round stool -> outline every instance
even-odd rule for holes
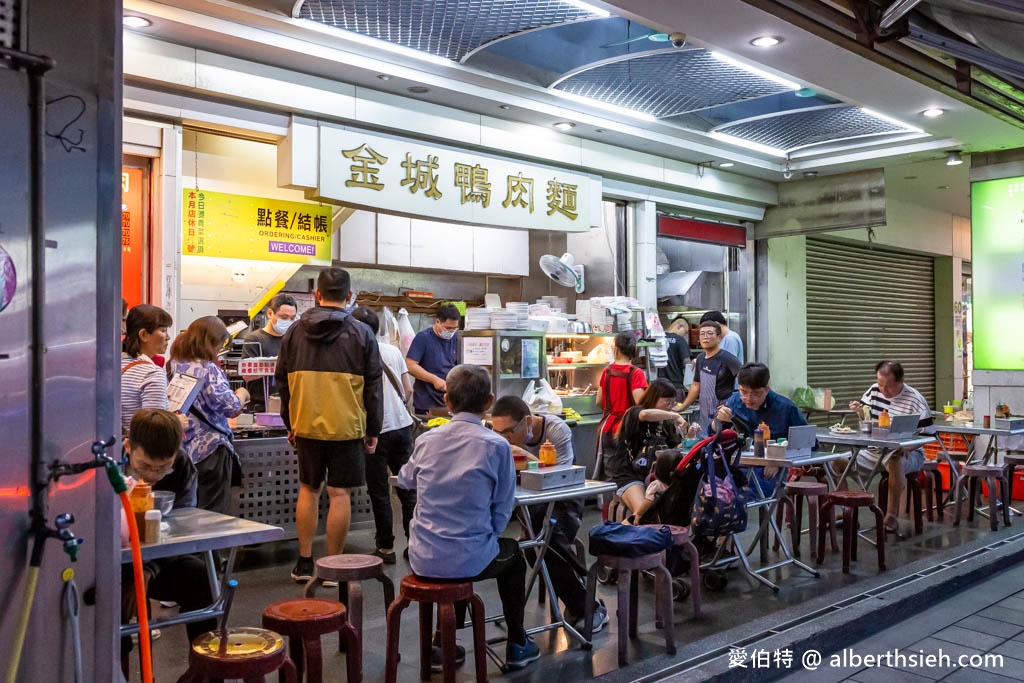
[[[272,631],[256,628],[240,627],[208,632],[199,636],[192,642],[189,654],[189,668],[183,676],[178,679],[179,683],[200,683],[208,679],[241,679],[247,681],[262,681],[266,675],[278,671],[282,683],[298,683],[296,668],[287,654],[283,637]]]
[[[307,683],[320,683],[322,679],[322,662],[321,635],[338,632],[345,642],[347,679],[351,683],[362,681],[361,650],[358,635],[347,619],[345,606],[337,601],[313,598],[304,598],[277,602],[267,606],[263,612],[262,623],[263,627],[279,633],[288,638],[290,655],[297,671],[297,676],[301,680],[305,669]]]
[[[1008,489],[1003,467],[998,465],[973,464],[966,465],[963,471],[969,494],[967,520],[973,522],[980,483],[983,479],[987,488],[989,501],[988,512],[991,530],[995,532],[998,528],[998,508],[996,503],[998,494],[1000,500],[1008,496]],[[961,516],[962,496],[958,496],[954,521],[954,526],[958,526]],[[1009,511],[1009,505],[1003,505],[1003,521],[1006,526],[1010,526]],[[997,485],[1004,487],[997,494]]]
[[[635,638],[637,633],[638,578],[635,574],[640,571],[652,571],[655,579],[655,625],[663,630],[668,654],[674,655],[676,650],[672,620],[672,601],[671,576],[664,564],[664,552],[632,558],[598,555],[588,571],[585,622],[583,637],[587,641],[583,648],[589,649],[593,634],[593,618],[598,568],[604,566],[618,571],[618,595],[617,612],[618,634],[618,660],[621,668],[628,664],[627,637]]]
[[[411,602],[419,602],[420,679],[425,681],[431,679],[431,658],[433,627],[433,604],[438,605],[443,677],[444,683],[454,683],[456,665],[455,602],[468,602],[472,621],[476,678],[479,683],[487,680],[485,621],[485,611],[483,601],[474,593],[472,583],[431,583],[415,575],[409,575],[401,580],[399,597],[389,606],[387,614],[387,637],[385,683],[396,683],[399,652],[401,615]]]
[[[876,520],[876,536],[878,563],[879,570],[885,570],[884,539],[884,516],[880,508],[876,505],[874,495],[867,491],[840,490],[826,493],[822,507],[822,522],[819,527],[817,563],[821,565],[824,561],[825,531],[827,526],[835,529],[835,506],[843,507],[844,517],[843,531],[842,570],[844,574],[849,573],[850,562],[856,560],[857,544],[857,513],[860,507],[866,507],[874,513]]]
[[[905,475],[907,487],[907,506],[912,510],[915,531],[915,535],[923,534],[923,517],[921,505],[922,489],[919,472],[912,472]],[[878,492],[879,504],[883,514],[888,513],[888,496],[889,476],[888,472],[883,472],[880,479]],[[899,514],[898,509],[894,514]]]
[[[382,559],[376,556],[356,554],[344,554],[324,557],[317,560],[313,579],[306,585],[304,596],[308,598],[314,597],[317,589],[326,581],[337,581],[338,587],[339,601],[346,606],[348,621],[354,628],[360,643],[362,642],[362,581],[372,579],[379,581],[383,587],[385,605],[389,605],[394,601],[395,591],[393,582],[384,572]],[[339,647],[343,652],[345,645],[343,637],[339,642]]]
[[[933,522],[936,514],[939,521],[943,521],[944,515],[944,493],[938,460],[925,460],[922,466],[922,474],[925,479],[922,485],[925,496],[925,513],[928,520]]]
[[[667,526],[672,534],[673,545],[684,549],[688,556],[689,566],[690,586],[689,590],[692,601],[694,616],[699,618],[703,616],[702,609],[702,602],[700,592],[700,567],[699,552],[693,543],[687,527],[671,525],[641,525],[657,527]]]
[[[828,492],[828,484],[815,481],[792,481],[785,484],[785,495],[792,501],[793,517],[791,521],[791,542],[794,555],[799,557],[800,553],[799,547],[802,534],[803,503],[806,498],[808,505],[808,514],[810,554],[812,558],[817,556],[819,525],[819,514],[821,510],[822,499]],[[830,528],[830,537],[833,551],[838,551],[835,529]],[[780,507],[777,514],[781,517],[782,508]]]
[[[1015,514],[1019,514],[1010,507],[1014,482],[1015,469],[1019,466],[1024,466],[1024,453],[1018,452],[1007,452],[1004,456],[1004,476],[1007,486],[1005,490],[1004,503],[1008,509]]]

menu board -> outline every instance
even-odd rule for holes
[[[974,368],[986,370],[1024,370],[1024,176],[972,183],[972,212],[973,342]]]

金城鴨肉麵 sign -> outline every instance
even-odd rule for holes
[[[467,151],[325,126],[320,126],[319,187],[306,191],[307,198],[328,201],[371,210],[487,226],[564,231],[586,231],[601,212],[591,204],[600,201],[600,181],[591,176],[524,162],[501,159]]]
[[[331,207],[305,203],[191,189],[185,189],[183,195],[182,255],[186,255],[330,265],[331,259]]]

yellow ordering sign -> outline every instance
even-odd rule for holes
[[[329,265],[331,261],[331,242],[332,238],[331,207],[305,203],[191,189],[185,189],[183,195],[182,255]]]

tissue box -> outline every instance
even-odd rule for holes
[[[786,445],[774,444],[766,444],[766,457],[770,459],[785,459],[787,454],[787,449]]]
[[[576,465],[557,466],[523,470],[519,471],[521,488],[530,490],[541,491],[558,488],[583,485],[585,481],[585,467]]]
[[[261,426],[272,427],[284,427],[284,423],[279,413],[274,413],[264,412],[256,414],[256,424]]]
[[[1024,417],[1016,416],[1012,416],[1008,418],[993,418],[992,423],[992,427],[996,429],[1002,429],[1011,430],[1024,429]]]
[[[875,439],[884,440],[889,439],[890,430],[888,427],[884,428],[873,425],[871,431],[871,437]]]

